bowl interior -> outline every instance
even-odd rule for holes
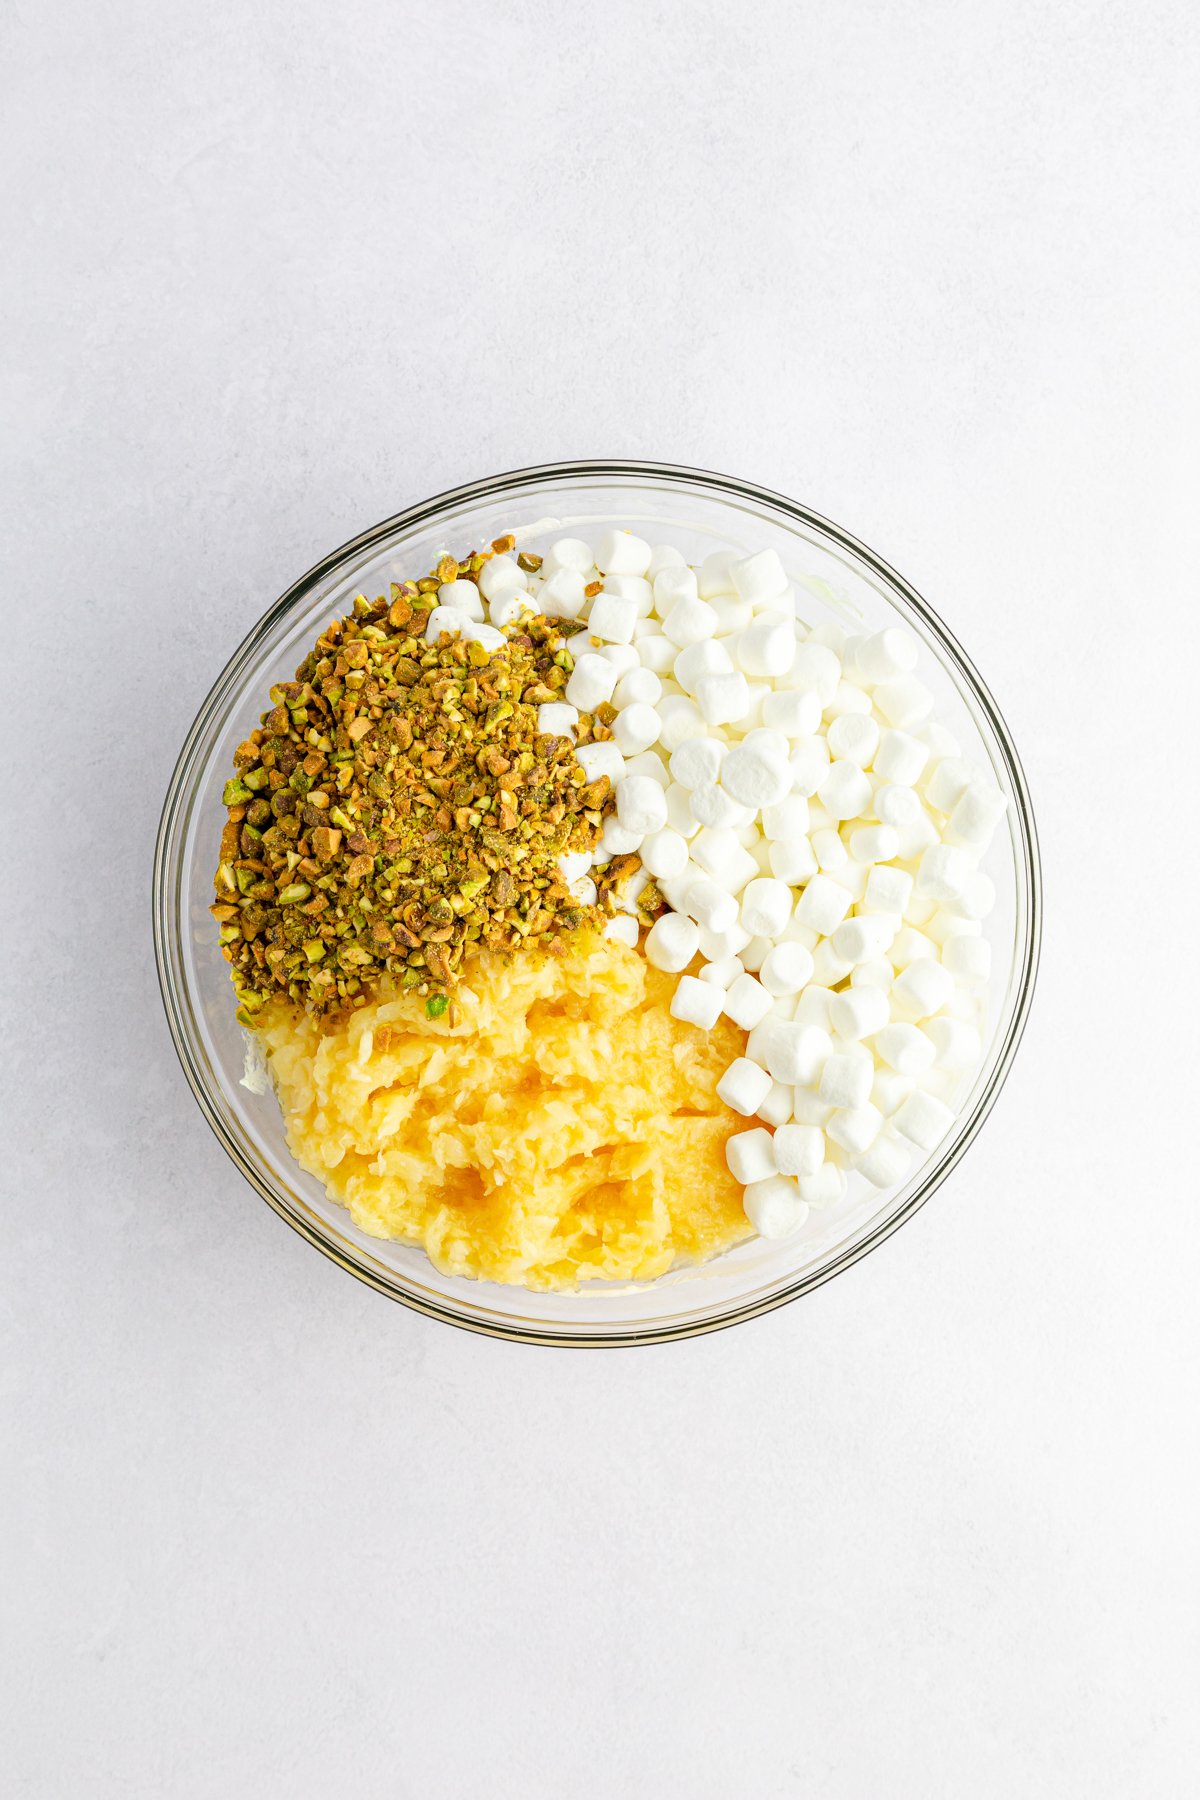
[[[155,923],[160,975],[173,1035],[189,1080],[206,1115],[240,1169],[279,1212],[342,1265],[396,1298],[459,1324],[514,1337],[562,1343],[630,1343],[714,1328],[766,1309],[824,1280],[878,1242],[933,1191],[977,1132],[1011,1060],[1028,1006],[1037,952],[1038,886],[1036,843],[1024,780],[1002,719],[963,652],[920,599],[870,553],[836,528],[778,496],[697,472],[634,465],[590,464],[525,471],[448,494],[393,519],[334,554],[291,589],[241,644],[201,709],[180,756],[165,807],[156,863]],[[997,907],[985,930],[993,945],[993,972],[986,1004],[984,1062],[964,1091],[954,1132],[898,1189],[880,1195],[858,1177],[840,1207],[812,1212],[802,1233],[785,1243],[753,1240],[705,1266],[681,1269],[645,1284],[587,1284],[578,1294],[544,1294],[441,1276],[417,1248],[367,1236],[289,1156],[274,1095],[243,1084],[248,1040],[235,1020],[230,984],[208,909],[223,817],[220,794],[236,747],[259,720],[271,683],[290,677],[327,620],[348,610],[356,594],[386,592],[388,583],[423,573],[443,550],[461,554],[513,529],[524,547],[540,550],[565,532],[590,537],[609,524],[627,525],[653,541],[669,541],[697,562],[714,549],[776,548],[797,585],[799,611],[809,624],[832,619],[857,632],[900,621],[923,641],[921,676],[934,689],[939,716],[959,738],[964,754],[987,765],[1010,800],[1009,815],[984,864],[997,885]]]

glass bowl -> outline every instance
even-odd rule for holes
[[[841,1271],[884,1240],[938,1189],[976,1136],[993,1105],[1017,1048],[1031,1003],[1040,934],[1040,878],[1034,821],[1024,776],[1010,735],[990,693],[954,637],[908,584],[848,533],[781,495],[706,471],[615,460],[566,463],[521,470],[458,488],[405,510],[332,553],[287,591],[246,636],[216,681],[186,737],[167,794],[156,847],[153,903],[157,968],[174,1045],[200,1108],[239,1170],[281,1217],[340,1266],[383,1293],[437,1319],[495,1336],[562,1346],[622,1346],[667,1340],[722,1328],[784,1304]],[[923,642],[922,677],[935,691],[938,713],[971,758],[987,764],[1010,801],[1006,824],[985,861],[999,894],[987,931],[994,957],[983,1062],[962,1098],[954,1131],[897,1189],[879,1193],[858,1179],[840,1206],[811,1213],[803,1231],[788,1241],[751,1240],[705,1265],[678,1269],[645,1284],[592,1283],[573,1294],[544,1294],[441,1275],[418,1247],[368,1237],[289,1156],[276,1099],[242,1085],[246,1047],[209,908],[223,817],[221,794],[237,746],[257,722],[270,686],[292,674],[327,620],[348,610],[357,591],[375,594],[432,566],[441,552],[475,548],[512,529],[534,550],[566,531],[587,536],[610,524],[628,525],[652,541],[669,540],[697,562],[714,549],[775,547],[798,584],[800,610],[810,624],[833,618],[858,631],[900,621]]]

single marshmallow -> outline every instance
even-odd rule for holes
[[[878,1135],[870,1147],[856,1160],[855,1168],[873,1185],[884,1190],[897,1184],[906,1176],[911,1163],[911,1147],[888,1129]]]
[[[991,970],[991,944],[983,937],[957,933],[947,938],[943,944],[942,961],[944,967],[960,979],[973,982],[988,980]]]
[[[706,962],[700,971],[699,979],[726,991],[744,971],[742,962],[735,956],[731,955],[723,958]]]
[[[939,901],[953,901],[965,892],[974,870],[974,864],[967,852],[960,848],[944,844],[934,844],[927,849],[921,859],[916,881],[916,892]]]
[[[778,1172],[771,1133],[760,1127],[731,1135],[725,1143],[725,1159],[730,1172],[739,1183],[746,1185],[769,1178]]]
[[[875,958],[869,958],[853,967],[850,977],[851,987],[877,987],[887,992],[892,988],[895,972],[886,955]]]
[[[647,935],[645,950],[647,960],[654,967],[669,973],[678,973],[685,969],[699,949],[698,931],[694,923],[679,913],[667,912],[657,919]]]
[[[827,1137],[853,1157],[860,1155],[869,1148],[883,1126],[883,1114],[867,1099],[859,1106],[848,1109],[836,1109],[825,1129]]]
[[[823,707],[832,700],[841,678],[841,665],[837,654],[810,635],[808,641],[797,646],[790,670],[790,685],[800,690],[811,690],[816,693]]]
[[[783,733],[788,739],[802,739],[817,732],[821,722],[821,703],[815,691],[801,691],[788,688],[767,694],[763,699],[762,712],[764,724]]]
[[[443,634],[458,636],[468,622],[466,614],[456,608],[448,606],[436,606],[429,612],[424,635],[427,642],[436,644]]]
[[[505,647],[507,642],[505,634],[494,625],[479,622],[473,619],[467,619],[462,632],[463,641],[477,643],[491,654]]]
[[[896,921],[887,915],[877,914],[864,914],[847,919],[834,930],[831,939],[834,951],[853,965],[884,955],[896,934]]]
[[[885,1117],[890,1117],[913,1091],[915,1082],[912,1077],[902,1075],[886,1067],[876,1068],[871,1091],[871,1101]]]
[[[583,539],[564,537],[552,544],[544,557],[541,572],[543,576],[551,576],[560,569],[571,569],[581,572],[591,572],[595,566],[592,549]]]
[[[787,1178],[777,1175],[749,1186],[744,1191],[743,1199],[746,1215],[760,1236],[769,1241],[790,1237],[802,1227],[808,1217],[808,1205],[801,1199],[797,1183]]]
[[[654,547],[646,572],[647,578],[653,580],[664,570],[671,567],[680,568],[687,567],[683,553],[673,546],[664,545]]]
[[[769,1017],[760,1028],[764,1034],[764,1052],[765,1064],[773,1078],[790,1086],[809,1085],[818,1080],[832,1049],[832,1040],[828,1033],[816,1026]]]
[[[819,868],[828,874],[834,874],[845,868],[849,860],[849,853],[837,829],[833,827],[824,827],[813,832],[810,840]]]
[[[629,948],[636,949],[639,939],[639,927],[636,919],[626,915],[620,915],[608,921],[604,928],[602,935],[607,939],[611,939],[624,944]]]
[[[498,555],[491,558],[483,565],[479,575],[479,589],[487,600],[500,599],[511,593],[528,589],[528,579],[514,558],[506,555]]]
[[[899,1073],[919,1076],[932,1066],[937,1054],[935,1044],[925,1032],[913,1024],[892,1022],[875,1035],[875,1047],[878,1057]]]
[[[861,688],[842,679],[824,710],[827,718],[833,722],[847,715],[864,715],[863,724],[871,724],[870,740],[872,751],[878,740],[878,727],[869,717],[873,708],[869,695]]]
[[[694,837],[700,829],[699,822],[695,819],[690,807],[690,796],[687,790],[677,782],[671,782],[666,789],[668,820],[670,827],[686,839]]]
[[[875,813],[881,822],[894,828],[899,832],[914,825],[925,817],[920,797],[912,788],[897,784],[885,784],[876,790],[874,801]]]
[[[789,587],[788,578],[778,555],[773,549],[766,549],[733,562],[729,570],[736,592],[743,599],[756,605],[787,594]]]
[[[605,818],[601,833],[601,844],[604,851],[610,857],[631,854],[638,850],[643,839],[643,834],[629,831],[621,825],[615,813],[611,813]]]
[[[841,1037],[851,1040],[860,1040],[874,1034],[887,1025],[891,1016],[888,994],[878,987],[865,985],[851,988],[835,994],[829,1008],[829,1016],[834,1029]]]
[[[955,1018],[940,1017],[927,1021],[923,1029],[934,1047],[938,1065],[941,1069],[957,1074],[974,1068],[982,1054],[982,1041],[979,1031],[970,1023]]]
[[[810,797],[816,794],[822,781],[826,778],[830,765],[828,745],[824,737],[815,735],[797,740],[794,744],[789,757],[794,791],[803,796]]]
[[[657,708],[661,724],[659,741],[667,758],[685,740],[704,732],[704,720],[698,708],[693,701],[682,695],[665,694]]]
[[[730,571],[732,563],[737,560],[734,551],[713,551],[703,562],[698,573],[698,583],[700,595],[708,600],[717,595],[734,593],[734,589]]]
[[[603,593],[634,602],[639,620],[646,618],[653,609],[653,590],[650,582],[640,576],[611,574],[604,579]]]
[[[589,877],[583,876],[569,883],[569,892],[578,905],[585,907],[590,907],[596,904],[598,897],[598,890],[595,881]]]
[[[622,708],[637,704],[655,706],[662,696],[662,683],[657,675],[639,666],[620,677],[613,695],[613,703]]]
[[[693,1024],[705,1031],[710,1031],[716,1023],[722,1010],[722,991],[712,984],[685,974],[680,977],[671,1001],[670,1010],[672,1017]]]
[[[705,601],[697,597],[684,597],[675,601],[663,620],[663,632],[681,650],[712,637],[716,623],[716,616],[712,607]]]
[[[792,912],[792,895],[786,884],[774,878],[760,878],[750,880],[741,895],[740,921],[744,928],[756,935],[772,940],[782,932],[790,920]]]
[[[787,670],[795,655],[795,637],[793,624],[786,616],[772,612],[765,612],[756,617],[749,627],[739,634],[736,643],[736,662],[747,676],[762,678],[774,677]]]
[[[598,743],[582,745],[576,748],[575,755],[590,783],[605,775],[615,787],[626,775],[625,759],[619,746],[610,740],[605,740]]]
[[[773,1082],[756,1115],[766,1123],[778,1127],[786,1124],[791,1121],[793,1104],[792,1089],[784,1084]]]
[[[732,924],[718,931],[704,926],[700,926],[701,940],[701,952],[706,959],[715,962],[738,957],[743,948],[750,942],[749,935],[742,930],[735,918]]]
[[[815,1126],[823,1131],[834,1109],[821,1102],[816,1092],[810,1086],[797,1086],[793,1091],[793,1119],[796,1124]]]
[[[871,912],[888,914],[898,917],[903,915],[913,892],[913,878],[902,869],[877,863],[870,870],[864,895],[865,904]],[[851,841],[852,845],[859,834],[854,832]]]
[[[686,893],[686,910],[697,925],[712,931],[722,931],[736,922],[738,910],[737,902],[733,895],[707,877],[699,876],[689,881]]]
[[[909,1095],[898,1108],[893,1117],[894,1128],[901,1135],[924,1150],[932,1150],[947,1134],[955,1122],[952,1110],[928,1092],[917,1091]]]
[[[871,804],[872,792],[870,781],[862,769],[853,762],[842,760],[832,762],[817,791],[821,802],[835,819],[841,821],[862,816]]]
[[[688,863],[688,847],[684,837],[667,827],[644,837],[640,851],[641,864],[655,878],[674,879],[682,874]]]
[[[715,830],[735,830],[753,821],[753,810],[736,801],[720,786],[714,784],[695,788],[690,797],[690,805],[693,817],[705,828]]]
[[[746,718],[751,702],[749,686],[744,675],[739,671],[701,676],[697,684],[696,699],[704,722],[710,725],[734,724]]]
[[[671,669],[677,654],[675,645],[657,630],[648,631],[643,637],[640,624],[635,630],[635,638],[642,667],[662,677]]]
[[[578,722],[579,716],[577,707],[565,702],[547,702],[539,705],[537,709],[539,734],[564,737],[571,737]]]
[[[851,1110],[863,1106],[868,1100],[872,1083],[874,1068],[870,1054],[857,1046],[834,1051],[823,1062],[817,1091],[820,1102],[839,1110]]]
[[[441,585],[438,590],[438,605],[455,607],[469,617],[482,622],[485,616],[483,601],[478,585],[468,580],[455,580]]]
[[[922,959],[937,959],[938,950],[928,936],[912,926],[904,926],[897,934],[889,950],[890,960],[897,969],[903,969]]]
[[[601,656],[590,652],[583,652],[576,659],[573,671],[566,685],[565,698],[582,711],[593,711],[599,706],[611,700],[619,673],[612,664]]]
[[[754,976],[747,972],[737,977],[725,994],[722,1011],[741,1029],[749,1031],[762,1022],[771,1011],[772,997]]]
[[[886,782],[911,787],[919,780],[929,759],[929,748],[916,738],[901,730],[887,729],[880,737],[873,764],[876,773]]]
[[[635,601],[602,592],[594,600],[587,619],[587,631],[591,636],[615,645],[631,645],[637,616]]]
[[[790,1123],[782,1126],[776,1131],[773,1143],[774,1159],[779,1173],[802,1178],[815,1175],[825,1161],[825,1136],[821,1128]]]
[[[735,1112],[748,1117],[754,1114],[770,1089],[773,1079],[760,1065],[746,1057],[738,1057],[725,1071],[716,1085],[717,1096]]]
[[[839,1203],[845,1195],[847,1184],[843,1170],[827,1160],[814,1175],[801,1178],[800,1185],[801,1198],[811,1207],[827,1207]]]
[[[723,638],[734,638],[752,623],[755,611],[751,604],[733,595],[710,596],[708,602],[712,607],[716,616],[716,633]]]
[[[845,918],[851,903],[849,893],[826,875],[819,873],[809,881],[796,905],[795,914],[799,922],[824,935],[832,933]]]
[[[946,815],[952,814],[959,801],[969,788],[977,773],[973,765],[955,754],[938,761],[926,779],[925,790],[928,803],[938,811]]]
[[[854,965],[835,951],[829,939],[825,938],[820,941],[813,953],[814,959],[814,982],[823,987],[834,988],[851,974]]]
[[[808,838],[798,838],[788,843],[772,842],[769,846],[769,864],[772,875],[791,886],[800,886],[811,878],[817,871],[817,861]]]
[[[682,741],[671,754],[669,765],[672,778],[686,789],[691,790],[715,784],[725,752],[723,746],[717,740],[707,736],[698,736]]]
[[[495,626],[502,629],[516,624],[536,615],[538,607],[528,593],[515,593],[488,604],[488,612],[491,623]]]
[[[579,617],[586,604],[586,584],[584,574],[576,569],[565,568],[559,570],[540,585],[537,591],[538,608],[545,616],[573,620]]]
[[[666,802],[662,787],[648,776],[628,774],[617,787],[616,808],[619,822],[628,830],[637,832],[644,836],[662,829],[666,823]]]
[[[745,742],[728,752],[722,763],[719,778],[721,787],[737,801],[757,809],[782,799],[793,783],[788,762],[771,754],[772,747],[761,743],[751,744]]]
[[[874,698],[876,707],[892,727],[902,730],[919,723],[927,717],[933,706],[933,695],[921,681],[910,674],[902,674],[876,687]]]
[[[620,711],[612,727],[614,738],[624,753],[631,756],[641,753],[657,741],[661,728],[661,719],[652,705],[641,702],[635,702]]]
[[[676,564],[658,571],[653,578],[653,590],[655,609],[663,619],[678,601],[698,598],[699,588],[695,572],[684,564]]]
[[[849,711],[833,719],[826,734],[832,758],[849,762],[861,769],[870,767],[879,739],[879,729],[873,718],[855,711]]]
[[[693,696],[698,694],[700,683],[706,676],[732,673],[732,665],[727,651],[719,641],[705,637],[678,651],[673,665],[673,677],[683,690]]]
[[[775,943],[764,959],[760,969],[759,978],[763,986],[769,994],[779,997],[800,993],[811,979],[813,968],[813,956],[803,944],[792,942]]]
[[[997,827],[1007,812],[1007,799],[1003,793],[978,781],[969,785],[956,804],[948,820],[946,836],[948,842],[966,847],[977,855],[986,850]]]
[[[625,530],[609,530],[601,534],[596,546],[595,555],[596,566],[605,574],[627,574],[644,576],[651,560],[651,548],[648,543]]]
[[[857,827],[851,832],[849,838],[849,848],[851,856],[860,863],[869,864],[887,863],[898,854],[898,837],[893,827],[882,824]]]
[[[986,873],[978,870],[970,879],[963,894],[951,903],[955,911],[970,919],[981,921],[989,915],[996,902],[996,886]]]

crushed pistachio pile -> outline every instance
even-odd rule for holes
[[[534,942],[561,951],[564,934],[604,919],[622,879],[606,870],[597,908],[580,906],[556,866],[563,852],[593,849],[613,797],[607,776],[589,783],[570,739],[538,733],[538,705],[558,699],[574,664],[567,638],[581,627],[567,621],[531,618],[497,652],[447,635],[430,645],[423,634],[441,583],[477,578],[490,553],[476,552],[462,562],[444,556],[430,576],[392,587],[390,598],[357,596],[352,614],[331,623],[290,681],[271,688],[272,708],[234,755],[236,773],[223,790],[229,818],[222,835],[213,911],[247,1025],[269,997],[284,995],[318,1013],[362,1003],[385,976],[424,996],[430,1018],[446,1013],[464,953],[473,943],[504,951]],[[613,708],[580,716],[575,742],[608,738]],[[638,907],[648,920],[662,901],[645,890]],[[497,554],[513,549],[511,537],[491,546]]]

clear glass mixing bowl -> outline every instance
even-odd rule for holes
[[[711,1331],[780,1306],[848,1267],[907,1220],[945,1179],[981,1129],[1011,1064],[1030,1007],[1040,936],[1040,879],[1034,820],[1020,762],[996,703],[958,642],[913,589],[865,546],[799,504],[747,483],[698,470],[616,460],[568,463],[521,470],[460,488],[411,507],[332,553],[287,591],[252,629],[219,676],[186,737],[166,797],[153,867],[156,962],[169,1024],[185,1074],[207,1120],[244,1176],[285,1220],[334,1261],[380,1291],[433,1317],[490,1335],[563,1346],[638,1345]],[[987,764],[1010,801],[1007,825],[986,859],[1000,898],[986,929],[994,951],[984,1060],[965,1093],[953,1133],[897,1190],[879,1193],[858,1180],[841,1206],[811,1213],[804,1231],[787,1242],[750,1241],[712,1262],[637,1284],[589,1284],[576,1294],[543,1294],[440,1275],[419,1248],[368,1237],[289,1156],[276,1099],[241,1086],[246,1046],[209,909],[223,815],[221,792],[236,747],[258,721],[271,683],[290,678],[326,620],[349,609],[356,592],[376,593],[431,566],[442,551],[465,552],[513,529],[535,550],[565,531],[589,536],[612,523],[678,546],[695,562],[715,549],[775,547],[797,582],[808,623],[833,618],[858,631],[900,620],[923,641],[923,674],[966,755]]]

